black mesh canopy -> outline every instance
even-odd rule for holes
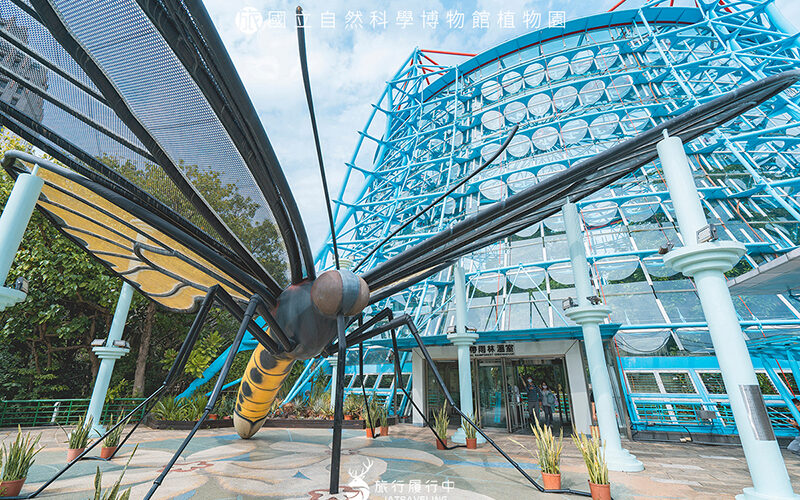
[[[88,179],[109,181],[111,189],[141,204],[266,284],[275,293],[287,282],[287,264],[293,283],[314,275],[304,228],[280,167],[263,129],[235,71],[201,3],[125,1],[95,2],[2,0],[0,6],[0,120],[7,127]]]

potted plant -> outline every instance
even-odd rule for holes
[[[123,477],[127,470],[131,460],[138,449],[138,445],[136,445],[127,462],[122,472],[112,487],[103,494],[102,487],[102,474],[99,467],[97,467],[94,482],[95,491],[93,499],[97,500],[128,500],[130,497],[130,488],[125,491],[120,495],[121,484]]]
[[[447,429],[449,425],[449,419],[447,409],[447,404],[446,402],[435,415],[435,420],[434,427],[437,438],[436,445],[438,450],[442,450],[446,449],[447,439]]]
[[[109,459],[117,449],[121,438],[121,435],[124,429],[124,423],[109,433],[104,440],[102,448],[101,447],[100,457],[104,459]],[[117,420],[110,423],[112,427],[122,421],[122,415],[121,413]]]
[[[77,458],[85,449],[88,443],[88,437],[92,424],[92,418],[86,419],[81,416],[75,428],[68,436],[69,441],[67,457],[67,461],[71,462]]]
[[[39,435],[34,438],[27,432],[23,438],[21,427],[18,426],[18,433],[14,441],[7,447],[5,443],[0,450],[0,468],[5,458],[5,462],[0,479],[0,496],[18,496],[25,481],[29,470],[33,463],[35,457],[44,447],[36,448],[42,435]]]
[[[352,420],[360,415],[363,406],[360,400],[356,394],[350,394],[345,397],[343,404],[344,416],[345,420]]]
[[[587,467],[589,475],[590,492],[593,500],[611,500],[608,472],[608,468],[605,460],[604,443],[596,436],[589,438],[582,433],[578,434],[574,433],[572,437],[576,445],[581,452]]]
[[[467,449],[477,449],[477,427],[474,426],[468,423],[466,420],[462,419],[462,427],[465,433],[466,443]],[[479,417],[476,416],[475,423],[478,427],[480,424]]]
[[[388,408],[384,405],[378,405],[378,416],[380,423],[380,436],[388,436],[389,432],[388,421]]]
[[[548,490],[557,490],[561,489],[560,459],[563,448],[563,429],[560,430],[559,438],[556,442],[551,428],[547,426],[543,427],[534,414],[535,424],[530,424],[536,441],[537,447],[538,460],[542,473],[544,488]]]

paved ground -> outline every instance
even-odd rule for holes
[[[436,451],[429,431],[404,424],[390,428],[390,436],[368,441],[362,431],[344,431],[341,481],[347,494],[338,498],[364,498],[404,500],[566,498],[570,496],[538,493],[493,449],[484,444],[477,450]],[[294,498],[303,499],[324,499],[328,481],[330,431],[298,429],[265,429],[248,441],[240,440],[231,429],[201,430],[166,479],[155,498],[204,499]],[[750,483],[741,449],[731,446],[626,442],[626,446],[644,462],[646,470],[640,473],[610,473],[614,499],[731,498]],[[186,432],[142,429],[133,436],[140,445],[122,482],[132,490],[131,499],[142,498]],[[93,491],[93,477],[98,465],[103,472],[103,485],[108,486],[116,480],[133,448],[127,445],[120,457],[111,462],[81,461],[50,487],[40,498],[87,499]],[[38,457],[23,492],[30,492],[65,463],[65,434],[59,429],[37,429],[46,448]],[[562,464],[565,487],[583,490],[588,488],[584,466],[573,444],[566,440]],[[541,477],[535,459],[503,433],[490,434],[537,480]],[[800,491],[800,458],[786,452],[785,457],[796,491]],[[511,436],[533,451],[534,445],[531,436]],[[0,440],[7,441],[12,431],[2,430]]]

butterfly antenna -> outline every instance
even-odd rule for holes
[[[299,5],[296,10],[297,35],[298,41],[300,61],[304,87],[312,128],[317,155],[329,222],[335,263],[336,270],[340,269],[340,267],[333,215],[321,149],[314,109],[309,78],[304,31],[304,17],[302,9]]]

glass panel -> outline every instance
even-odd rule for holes
[[[656,380],[655,374],[651,372],[627,372],[626,375],[631,393],[659,393],[661,392]]]
[[[700,372],[699,375],[709,394],[727,394],[722,377],[720,372]]]
[[[477,365],[476,375],[478,380],[479,402],[479,406],[478,411],[482,425],[486,427],[497,427],[506,428],[506,416],[505,403],[503,395],[503,384],[502,367],[500,361],[478,361]]]
[[[445,403],[444,395],[431,370],[426,368],[427,407],[428,416],[432,419],[435,414]],[[453,361],[435,361],[436,367],[440,374],[448,390],[451,394],[458,405],[459,399],[458,370],[457,363]],[[449,406],[451,414],[453,412],[452,407]]]
[[[666,393],[697,393],[691,381],[689,374],[685,372],[661,372],[659,374]]]
[[[382,374],[378,387],[380,389],[389,389],[394,381],[394,375],[392,374],[384,374],[383,376]]]
[[[772,383],[768,375],[764,372],[756,372],[757,378],[762,394],[767,395],[777,395],[778,391],[777,390]]]

